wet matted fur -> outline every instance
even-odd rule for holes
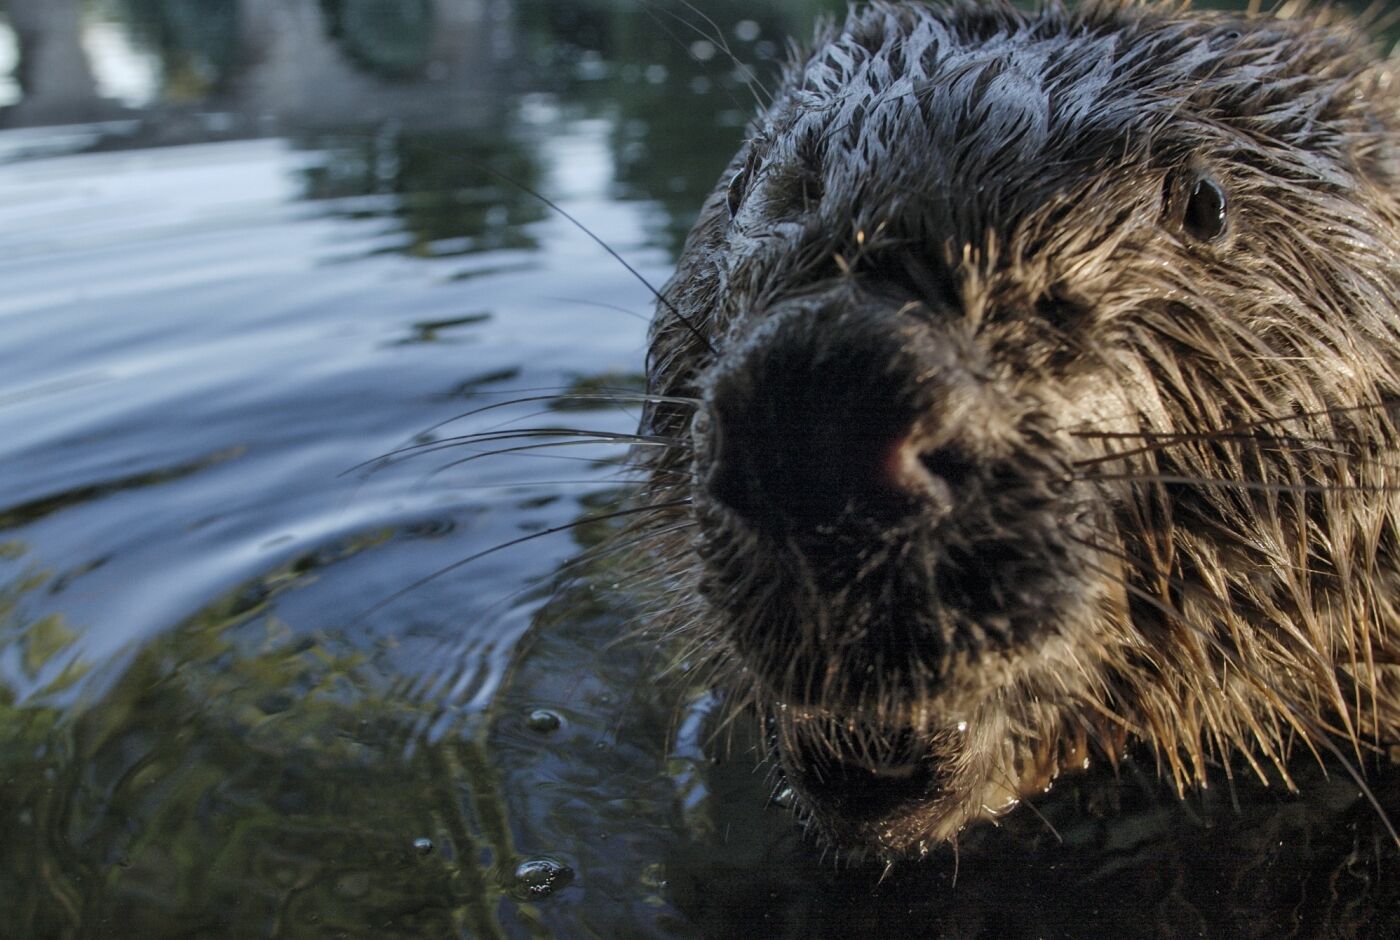
[[[1179,788],[1203,781],[1214,757],[1240,752],[1262,773],[1299,749],[1343,751],[1364,762],[1400,731],[1400,637],[1396,603],[1400,468],[1395,417],[1400,381],[1400,73],[1346,17],[1318,8],[1239,16],[1108,0],[1025,12],[1005,3],[877,3],[860,7],[796,57],[693,229],[652,327],[645,450],[648,550],[661,626],[683,659],[703,664],[736,716],[753,715],[805,821],[830,844],[889,857],[923,853],[1097,755],[1115,759],[1128,739],[1148,741]]]

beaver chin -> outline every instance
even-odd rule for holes
[[[794,754],[773,743],[773,755],[791,792],[797,811],[825,843],[856,854],[870,853],[882,858],[925,856],[935,845],[953,840],[964,827],[977,820],[994,818],[1014,807],[1025,796],[1045,788],[1058,773],[1058,764],[1039,762],[1030,748],[1023,746],[1024,760],[1005,761],[1005,754],[983,755],[960,749],[956,738],[966,737],[966,730],[946,730],[930,740],[919,739],[926,752],[910,750],[904,760],[892,761],[854,755],[839,757],[802,752]],[[1004,766],[1026,766],[1026,780],[1006,774]],[[1016,751],[1015,747],[1002,747],[998,751]]]
[[[1092,743],[1107,748],[1107,757],[1115,758],[1120,735],[1100,725],[1100,717],[1075,705],[1102,696],[1102,680],[1084,659],[1086,645],[1065,639],[1058,630],[1050,628],[1038,646],[966,658],[949,669],[941,687],[900,694],[886,684],[884,705],[794,704],[751,692],[762,715],[769,759],[778,770],[794,809],[818,839],[854,857],[870,854],[887,860],[923,856],[940,844],[953,841],[968,824],[996,818],[1026,798],[1047,790],[1062,771],[1087,767]]]

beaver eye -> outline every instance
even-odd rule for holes
[[[726,198],[730,219],[733,220],[736,216],[746,193],[751,175],[751,164],[747,164],[730,179],[727,189]]]
[[[1228,220],[1228,201],[1225,193],[1218,183],[1206,176],[1196,181],[1186,202],[1183,227],[1187,235],[1201,242],[1211,242],[1220,239],[1226,231]]]

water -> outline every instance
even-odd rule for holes
[[[1247,780],[1178,803],[1147,766],[1093,773],[923,866],[838,870],[802,839],[747,758],[711,762],[702,691],[657,682],[657,652],[626,640],[635,612],[606,565],[570,566],[607,526],[550,531],[619,505],[623,448],[602,444],[507,452],[458,464],[485,445],[375,459],[450,436],[539,425],[626,432],[636,425],[626,394],[640,387],[650,290],[531,189],[582,221],[653,284],[663,281],[693,213],[735,147],[752,104],[727,59],[692,28],[623,3],[192,0],[12,0],[0,25],[0,67],[20,54],[16,33],[39,27],[52,41],[28,88],[0,78],[9,129],[0,133],[0,894],[0,937],[288,937],[828,935],[1071,936],[1348,934],[1395,921],[1394,851],[1346,772],[1299,769],[1304,801]],[[763,68],[787,34],[804,35],[822,3],[706,4],[738,56]],[[534,532],[545,535],[451,569],[453,563]],[[593,397],[479,408],[571,391]],[[1396,806],[1395,784],[1380,777],[1377,797]]]

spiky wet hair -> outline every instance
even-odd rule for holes
[[[1151,742],[1179,787],[1206,780],[1211,755],[1238,751],[1282,770],[1295,743],[1317,750],[1339,736],[1360,751],[1400,731],[1400,610],[1400,459],[1394,414],[1400,391],[1400,76],[1349,19],[1291,4],[1267,16],[1188,12],[1182,3],[1099,2],[1022,11],[1005,2],[863,5],[797,56],[693,229],[652,329],[646,432],[670,444],[643,455],[657,530],[671,531],[662,586],[671,627],[780,741],[807,735],[832,752],[895,746],[842,720],[910,714],[910,699],[939,701],[912,724],[958,772],[1000,775],[1022,791],[1094,742],[1112,758],[1125,735]],[[948,663],[896,666],[850,697],[842,662],[879,623],[816,630],[817,608],[867,609],[877,588],[888,610],[889,581],[864,574],[803,596],[786,569],[811,553],[757,533],[704,492],[715,471],[704,427],[724,381],[760,392],[767,379],[737,362],[794,298],[847,291],[861,304],[874,284],[924,308],[943,348],[957,347],[981,402],[965,412],[986,424],[959,433],[993,435],[1024,486],[1054,484],[1069,573],[1083,605],[1046,629],[1045,641],[968,642],[956,667],[983,674],[948,684]],[[956,825],[906,821],[860,835],[882,852],[905,852],[990,812],[973,790],[936,808]],[[941,737],[939,713],[976,714],[986,729],[982,764]],[[1019,490],[983,486],[984,526],[1017,527]],[[802,731],[775,714],[776,702],[813,706]],[[809,807],[816,829],[849,842],[849,827]],[[895,534],[865,571],[899,564]],[[811,406],[790,398],[770,404],[772,421]],[[778,676],[779,659],[826,659]],[[1015,605],[1017,584],[993,585]],[[944,535],[930,563],[948,561]]]

